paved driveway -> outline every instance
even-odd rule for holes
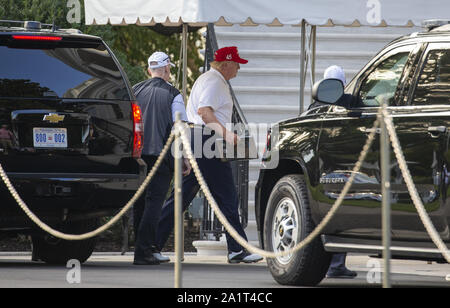
[[[174,264],[170,263],[154,266],[132,266],[132,255],[121,256],[116,254],[95,254],[86,263],[81,265],[79,272],[77,267],[51,266],[41,263],[31,262],[29,255],[0,253],[0,287],[7,288],[37,287],[44,288],[94,288],[98,287],[129,288],[172,288],[174,284]],[[183,288],[285,288],[274,281],[267,268],[265,262],[249,265],[244,264],[234,265],[227,264],[224,257],[201,257],[191,254],[186,254],[185,261],[182,266],[183,272]],[[392,286],[411,286],[450,287],[449,275],[450,271],[450,265],[433,263],[429,264],[423,261],[408,261],[392,260]],[[358,255],[349,255],[347,259],[347,266],[358,273],[358,277],[354,279],[324,279],[318,287],[379,287],[381,280],[382,260]],[[173,259],[174,254],[167,254]]]

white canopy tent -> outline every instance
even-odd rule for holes
[[[85,0],[85,19],[87,25],[103,25],[107,24],[118,25],[136,24],[141,25],[151,25],[162,24],[166,26],[176,26],[183,25],[184,47],[186,40],[187,26],[205,26],[211,23],[218,25],[236,24],[247,25],[267,25],[278,26],[282,25],[301,26],[302,35],[300,85],[300,113],[303,109],[303,101],[307,66],[310,59],[312,84],[314,82],[315,48],[316,26],[325,26],[421,26],[424,20],[449,18],[450,0],[312,0],[181,0]],[[309,42],[306,37],[308,24],[310,27]],[[186,65],[186,52],[184,52],[184,76]],[[387,253],[386,260],[390,257]]]
[[[87,25],[122,25],[135,24],[145,26],[160,24],[167,26],[178,26],[183,25],[183,46],[186,47],[187,30],[189,26],[205,26],[211,23],[218,25],[226,25],[239,24],[245,26],[260,25],[279,26],[284,25],[301,26],[302,38],[301,46],[300,89],[300,113],[304,108],[303,100],[308,66],[310,66],[310,73],[311,83],[314,83],[316,26],[398,26],[405,27],[420,26],[424,20],[449,18],[450,1],[444,0],[313,0],[199,0],[85,0],[85,21]],[[183,93],[186,94],[186,52],[183,52]]]
[[[249,19],[256,24],[269,24],[276,23],[286,25],[299,25],[304,20],[311,25],[324,25],[330,22],[335,25],[349,25],[358,24],[370,26],[386,25],[391,26],[421,25],[422,20],[429,19],[443,19],[448,18],[448,10],[450,3],[446,0],[316,0],[312,1],[306,0],[189,0],[85,0],[86,24],[136,24],[173,23],[186,23],[193,25],[221,22],[225,21],[232,24],[243,24]]]

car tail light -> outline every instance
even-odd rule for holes
[[[269,128],[267,132],[266,143],[266,147],[264,148],[263,157],[265,157],[266,153],[270,152],[271,148],[271,132],[272,132],[270,128]]]
[[[136,102],[132,102],[132,113],[133,117],[134,129],[133,154],[132,154],[134,158],[140,158],[142,153],[143,147],[144,138],[143,133],[143,125],[142,114],[141,109]]]
[[[12,35],[13,39],[18,40],[24,40],[43,41],[61,41],[62,39],[62,37],[52,36],[40,36],[22,35]]]

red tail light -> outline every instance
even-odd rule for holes
[[[18,40],[25,40],[44,41],[61,41],[62,39],[62,37],[50,36],[40,36],[22,35],[13,35],[13,39]]]
[[[138,103],[133,102],[132,105],[132,112],[134,127],[134,133],[133,150],[133,154],[132,154],[134,158],[140,158],[142,153],[143,147],[144,138],[143,137],[143,126],[142,113],[140,107],[136,104]]]
[[[263,156],[264,158],[269,151],[270,153],[271,147],[271,129],[269,128],[267,133],[266,142],[266,147],[265,147],[263,152]]]

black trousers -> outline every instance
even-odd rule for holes
[[[219,207],[235,230],[247,241],[247,238],[244,230],[240,222],[238,206],[239,204],[238,197],[232,174],[231,166],[229,162],[223,162],[216,158],[209,159],[207,158],[198,158],[197,162],[211,192]],[[158,229],[157,240],[158,248],[162,249],[170,235],[174,227],[174,194],[173,190],[171,195],[164,205],[162,211]],[[189,175],[183,178],[182,195],[183,193],[183,211],[190,205],[200,188],[193,171]],[[228,251],[238,252],[243,249],[241,245],[234,240],[227,232],[226,235]]]
[[[347,253],[334,253],[330,264],[329,270],[336,270],[343,269],[345,268],[346,258]]]
[[[155,246],[156,236],[162,205],[163,205],[167,195],[173,175],[173,171],[166,158],[161,164],[148,186],[147,185],[146,193],[141,196],[134,206],[134,220],[135,242],[135,255],[140,256],[148,255],[151,251],[153,246]],[[142,158],[148,166],[148,174],[158,158],[155,156],[149,156],[143,155]]]

